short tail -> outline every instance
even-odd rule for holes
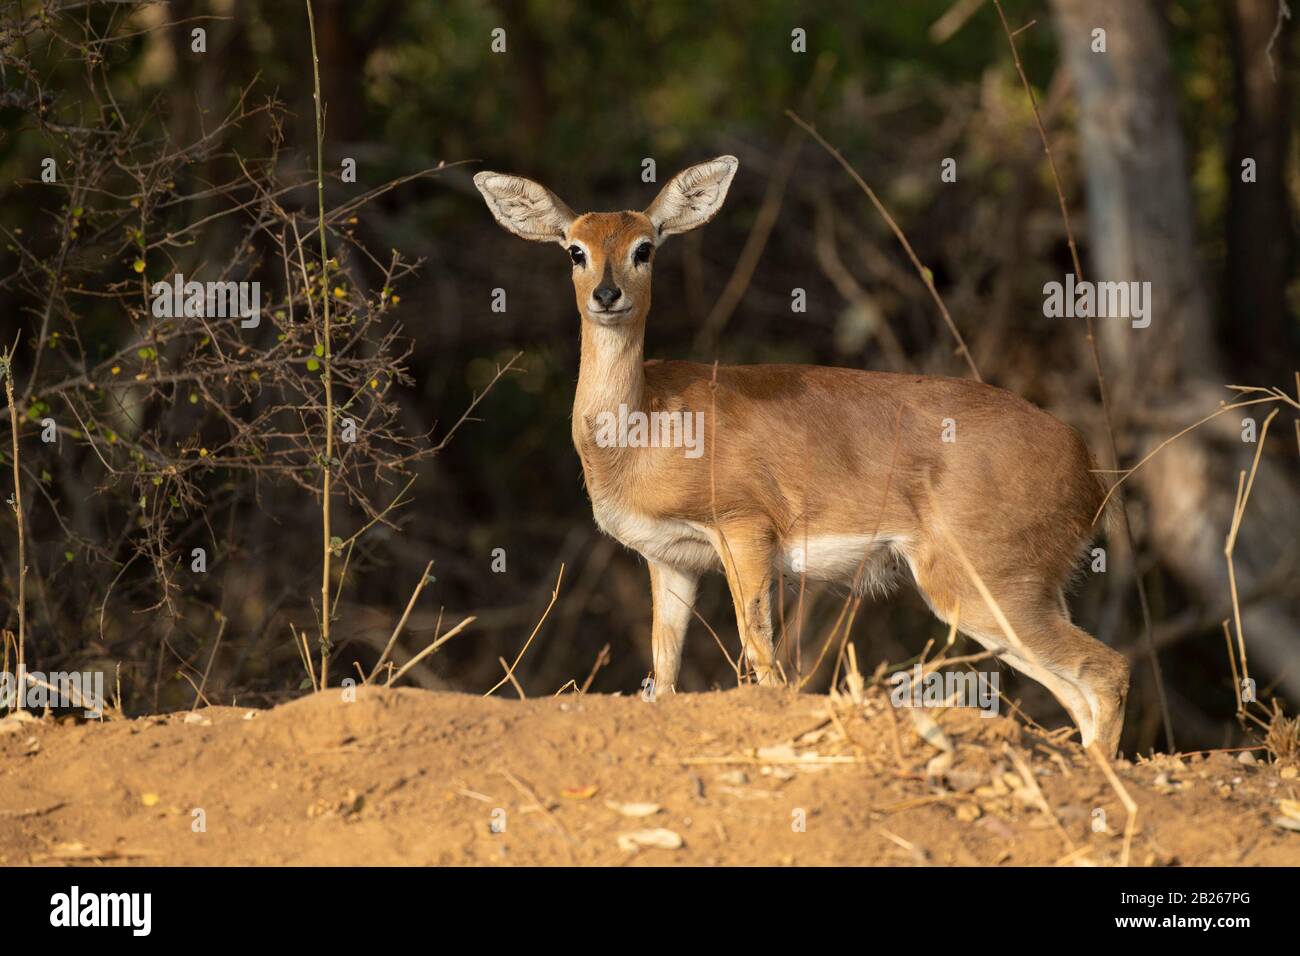
[[[1124,517],[1118,494],[1113,492],[1116,487],[1110,479],[1109,474],[1098,469],[1094,458],[1091,473],[1097,490],[1096,499],[1092,507],[1093,515],[1093,537],[1104,531],[1108,539],[1112,540],[1124,532]]]

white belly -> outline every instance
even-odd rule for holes
[[[774,569],[783,571],[788,577],[833,582],[855,587],[859,592],[884,592],[893,586],[902,567],[911,564],[910,539],[900,535],[844,534],[809,534],[805,537],[794,535],[787,537],[775,556]],[[653,518],[606,501],[593,500],[593,513],[599,527],[626,546],[651,560],[686,570],[706,571],[720,566],[715,537],[703,526],[686,520]]]
[[[854,585],[856,591],[867,592],[887,591],[894,584],[900,567],[900,559],[910,564],[908,539],[900,535],[842,534],[809,534],[805,537],[797,533],[788,536],[778,557],[779,567],[789,576]]]
[[[717,554],[711,539],[702,527],[692,522],[675,519],[658,519],[599,500],[593,500],[593,514],[599,527],[626,546],[638,552],[650,560],[680,568],[703,571],[718,564]]]

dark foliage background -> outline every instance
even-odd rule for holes
[[[409,675],[423,685],[482,691],[496,682],[544,611],[563,563],[561,594],[515,676],[531,695],[585,680],[605,645],[611,650],[591,689],[632,692],[649,670],[649,593],[641,561],[595,530],[568,432],[577,366],[577,322],[562,251],[517,241],[495,226],[469,180],[482,167],[539,178],[578,210],[644,207],[659,187],[639,181],[643,158],[655,159],[661,183],[681,166],[727,151],[742,161],[725,210],[708,228],[668,244],[658,260],[646,355],[732,362],[804,362],[957,375],[966,373],[920,279],[853,181],[783,115],[791,107],[816,124],[879,193],[929,267],[986,380],[1018,392],[1080,428],[1103,463],[1109,449],[1083,330],[1042,316],[1042,284],[1071,270],[1066,237],[1032,116],[992,4],[949,0],[903,3],[659,0],[651,4],[510,0],[317,0],[316,15],[325,115],[326,207],[337,209],[379,186],[446,163],[480,161],[401,183],[331,223],[346,314],[368,323],[359,382],[384,374],[387,466],[355,459],[355,482],[334,499],[339,537],[353,536],[410,481],[408,502],[358,536],[338,605],[335,675],[374,663],[429,559],[435,567],[393,657],[400,663],[469,613],[478,621]],[[182,390],[145,380],[143,397],[47,391],[131,343],[142,327],[130,196],[145,197],[149,232],[144,277],[258,277],[281,302],[306,307],[305,286],[283,275],[273,225],[315,216],[311,58],[304,6],[267,0],[149,3],[6,1],[0,43],[0,216],[9,246],[0,259],[0,343],[19,341],[14,381],[27,382],[42,335],[48,345],[21,415],[29,497],[29,667],[105,666],[121,681],[127,711],[190,705],[198,683],[213,702],[296,694],[304,675],[289,627],[312,629],[319,590],[320,510],[312,489],[314,379],[276,379],[275,396],[302,426],[297,457],[264,474],[219,461],[181,471],[185,501],[144,527],[133,510],[153,471],[110,473],[83,434],[42,446],[37,423],[46,413],[72,429],[74,408],[125,434],[155,435],[157,454],[220,434],[224,407],[242,422],[258,399],[227,389],[192,411]],[[1168,297],[1148,338],[1102,332],[1122,464],[1231,398],[1226,383],[1295,388],[1300,301],[1295,234],[1300,201],[1294,30],[1271,1],[1008,0],[1026,69],[1037,90],[1090,276],[1104,279],[1117,241],[1168,252],[1138,269]],[[1230,613],[1223,550],[1238,476],[1256,450],[1230,414],[1184,438],[1129,484],[1134,529],[1179,746],[1222,746],[1238,732],[1221,620]],[[1264,692],[1298,700],[1296,437],[1290,408],[1275,421],[1241,534],[1247,643]],[[1105,218],[1107,185],[1089,164],[1088,74],[1068,68],[1088,17],[1109,24],[1114,71],[1139,92],[1112,107],[1139,146],[1120,160],[1157,179],[1127,224]],[[1087,576],[1073,602],[1076,619],[1136,662],[1126,749],[1164,743],[1127,549],[1113,540],[1108,574]],[[861,612],[852,636],[865,667],[912,657],[945,633],[910,592]],[[682,683],[692,691],[735,682],[713,639],[694,628]],[[0,514],[0,622],[13,629],[14,515]],[[805,655],[816,653],[842,601],[816,591],[805,601]],[[722,579],[707,582],[698,611],[731,647],[737,639]],[[78,196],[38,178],[45,156],[103,188]],[[766,206],[776,217],[752,274],[734,274]],[[1033,684],[1009,682],[1031,716],[1059,722],[1059,712]],[[523,355],[435,456],[450,428],[516,352]],[[123,167],[174,154],[165,175],[143,184]],[[246,364],[278,347],[272,330],[244,341]],[[211,542],[207,574],[188,572],[192,541]],[[1259,157],[1257,189],[1239,184],[1240,156]],[[111,140],[98,180],[84,161],[89,148]],[[178,348],[159,362],[189,369],[197,353]],[[790,313],[791,288],[807,289],[808,312]],[[808,53],[791,53],[792,28],[807,30]],[[957,159],[957,183],[939,182],[944,157]],[[491,312],[492,289],[506,289],[508,311]],[[357,183],[340,181],[343,159],[356,159]],[[193,27],[206,29],[206,53],[190,49]],[[507,29],[507,52],[489,48],[496,27]],[[506,549],[506,572],[491,571],[494,548]],[[391,249],[420,268],[392,270]],[[73,206],[87,225],[68,237]],[[251,367],[213,370],[237,382]],[[80,349],[48,347],[56,332]]]

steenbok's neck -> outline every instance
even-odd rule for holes
[[[632,410],[639,409],[644,399],[645,383],[643,365],[644,343],[644,320],[612,327],[599,325],[584,319],[581,323],[581,342],[580,367],[574,405],[574,421],[575,427],[586,417],[593,417],[603,411],[617,412],[621,404]]]

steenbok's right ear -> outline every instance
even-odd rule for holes
[[[563,242],[567,229],[576,217],[563,201],[546,188],[529,179],[488,171],[476,173],[473,180],[497,221],[512,233],[529,240]]]

